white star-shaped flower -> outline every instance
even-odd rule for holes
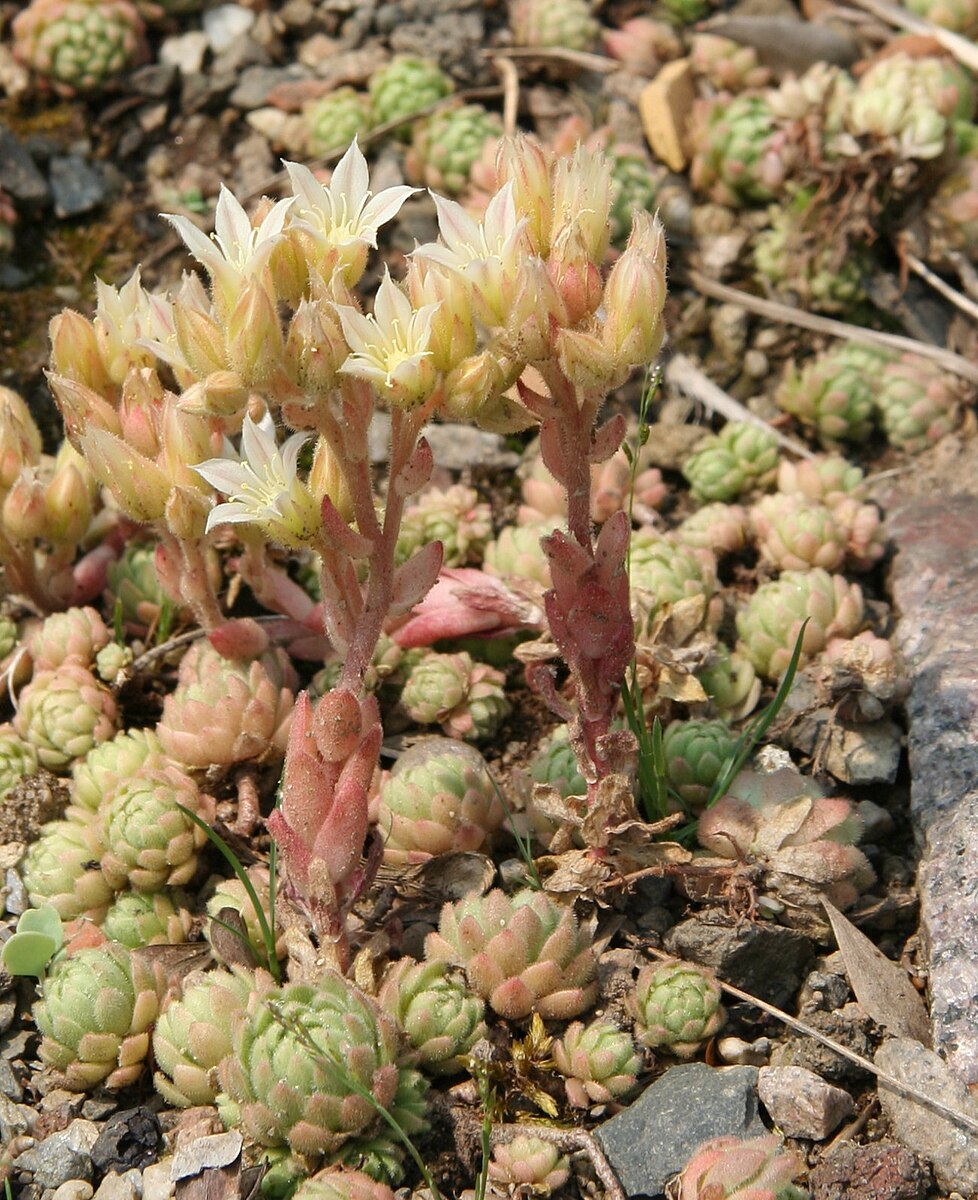
[[[249,417],[245,418],[241,439],[242,453],[240,457],[226,439],[223,457],[199,463],[192,468],[229,500],[213,507],[208,516],[206,531],[222,523],[252,523],[258,525],[271,539],[289,547],[296,548],[308,545],[322,527],[319,507],[309,490],[297,477],[298,454],[309,435],[300,432],[289,437],[281,447],[277,446],[273,419],[268,414],[257,424]]]

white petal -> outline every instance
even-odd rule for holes
[[[386,335],[391,336],[394,322],[398,320],[405,335],[410,327],[413,312],[409,300],[393,281],[385,267],[385,276],[378,289],[374,305],[374,315],[379,330]]]
[[[385,189],[369,200],[364,207],[360,219],[360,227],[368,227],[375,231],[380,226],[392,219],[397,213],[407,198],[422,190],[404,185],[397,185]]]
[[[174,227],[192,255],[213,276],[220,273],[226,269],[225,260],[214,243],[185,216],[171,214],[159,214]]]
[[[356,137],[337,165],[332,174],[328,190],[335,201],[340,196],[346,197],[347,211],[354,215],[359,213],[365,201],[369,186],[369,173],[366,161],[358,145],[357,139]]]
[[[289,175],[295,199],[302,201],[298,208],[305,210],[316,210],[326,207],[326,191],[308,168],[301,164],[283,160],[283,164]]]
[[[256,242],[260,244],[272,239],[277,239],[282,230],[286,218],[291,207],[294,203],[294,197],[286,197],[276,203],[263,219],[257,231]]]
[[[509,181],[493,196],[486,209],[484,223],[486,241],[488,245],[493,246],[511,233],[516,224],[516,210],[513,192],[513,181]]]
[[[232,263],[238,263],[246,258],[252,235],[251,224],[241,204],[229,189],[222,183],[215,213],[215,236],[227,260]]]
[[[273,432],[265,425],[255,423],[250,417],[246,417],[242,428],[242,461],[247,463],[262,477],[269,473],[273,475],[279,474],[278,454]]]
[[[210,459],[195,465],[191,468],[216,489],[226,495],[232,495],[237,492],[242,481],[242,469],[240,464],[223,459]]]
[[[217,525],[250,522],[255,520],[256,514],[238,502],[228,502],[217,505],[209,512],[204,532],[208,532]]]
[[[431,194],[436,206],[440,232],[447,245],[467,262],[472,260],[482,242],[481,232],[477,224],[459,203],[444,198],[433,192]]]
[[[298,458],[303,447],[309,439],[310,435],[300,431],[290,436],[283,444],[280,451],[286,478],[291,482],[296,478]]]
[[[350,306],[344,305],[334,305],[341,321],[344,336],[352,351],[356,353],[367,353],[367,348],[375,344],[377,340],[377,329],[376,324]]]

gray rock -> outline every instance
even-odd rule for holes
[[[834,1083],[847,1085],[864,1083],[870,1079],[869,1072],[821,1043],[805,1035],[792,1035],[775,1046],[771,1058],[771,1066],[801,1066]],[[810,1011],[805,1013],[806,1022],[823,1034],[864,1058],[871,1059],[873,1048],[868,1031],[871,1023],[863,1010],[856,1003],[848,1003],[835,1011]]]
[[[661,1195],[668,1180],[685,1166],[695,1149],[705,1140],[726,1134],[752,1138],[767,1132],[759,1117],[756,1092],[757,1068],[743,1066],[715,1069],[698,1062],[669,1069],[625,1110],[596,1129],[594,1134],[628,1196]]]
[[[98,1126],[93,1122],[76,1118],[64,1129],[51,1135],[17,1159],[18,1171],[30,1174],[35,1185],[41,1188],[56,1188],[65,1182],[77,1180],[92,1181],[94,1170],[91,1158],[91,1150],[98,1136]]]
[[[519,456],[506,448],[504,439],[499,435],[461,424],[441,423],[425,427],[424,434],[431,446],[436,465],[451,470],[460,470],[477,466],[483,466],[504,469],[515,469],[519,462]],[[372,463],[386,463],[389,451],[390,419],[387,413],[377,412],[372,420],[369,432],[369,452]]]
[[[49,165],[49,179],[54,200],[55,215],[60,218],[66,218],[87,213],[98,207],[107,197],[108,189],[104,173],[100,167],[75,154],[52,156]]]
[[[129,77],[128,84],[133,91],[149,98],[160,98],[165,96],[174,82],[177,73],[174,65],[163,63],[152,63],[135,70]]]
[[[854,1103],[849,1093],[828,1083],[818,1075],[803,1067],[761,1067],[758,1077],[758,1094],[774,1123],[786,1136],[824,1140],[854,1111]]]
[[[277,86],[306,78],[306,73],[301,68],[291,67],[281,68],[262,65],[250,65],[242,71],[236,86],[229,96],[229,103],[240,109],[247,111],[258,108],[266,104],[269,95]]]
[[[927,502],[917,497],[890,516],[887,529],[898,547],[891,578],[894,601],[900,616],[893,640],[907,663],[912,685],[907,703],[912,821],[923,852],[918,877],[922,943],[928,954],[934,1044],[954,1071],[968,1084],[978,1083],[978,1024],[974,1019],[974,998],[978,993],[978,661],[973,650],[978,640],[978,507],[977,497],[954,495]]]
[[[175,1184],[171,1178],[172,1159],[167,1158],[144,1168],[142,1174],[142,1200],[172,1200],[175,1192]]]
[[[780,926],[737,920],[722,913],[714,912],[679,923],[669,932],[665,940],[665,948],[668,952],[714,969],[721,979],[779,1007],[784,1007],[796,992],[814,956],[811,942],[802,934]],[[777,962],[778,970],[771,970],[771,962]]]
[[[0,1095],[14,1101],[20,1101],[23,1095],[23,1088],[9,1061],[5,1058],[0,1058]]]
[[[15,1102],[5,1096],[0,1096],[0,1145],[6,1145],[15,1137],[27,1134],[31,1129],[34,1115],[30,1107]]]
[[[49,196],[49,189],[44,177],[28,151],[6,127],[0,124],[0,177],[3,181],[4,188],[14,199],[30,204],[37,204],[46,202]]]
[[[232,1130],[224,1134],[217,1134],[199,1138],[178,1151],[171,1161],[171,1179],[177,1182],[190,1176],[195,1176],[206,1168],[219,1168],[227,1166],[235,1161],[241,1153],[243,1142],[242,1136],[236,1131]]]
[[[978,1136],[935,1110],[898,1092],[879,1080],[878,1091],[881,1107],[890,1121],[893,1134],[900,1142],[932,1164],[938,1184],[945,1190],[970,1194],[978,1191]],[[878,1067],[901,1082],[914,1087],[928,1097],[964,1113],[973,1120],[978,1120],[978,1107],[964,1084],[954,1076],[939,1055],[912,1039],[898,1038],[887,1041],[876,1053],[875,1062]]]

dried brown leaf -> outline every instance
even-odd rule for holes
[[[877,1024],[884,1025],[892,1035],[912,1038],[931,1048],[931,1027],[924,1003],[904,970],[889,959],[831,903],[823,899],[822,903],[831,924],[854,993],[859,1003]]]

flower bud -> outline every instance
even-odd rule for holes
[[[602,301],[603,282],[599,268],[588,258],[588,249],[579,223],[563,227],[555,241],[548,262],[548,268],[566,309],[566,324],[576,326],[594,312]]]
[[[161,434],[162,450],[158,460],[160,466],[169,476],[173,483],[195,490],[209,491],[208,487],[199,475],[190,468],[210,457],[213,451],[208,420],[190,413],[181,408],[177,397],[172,393],[167,393],[163,409]]]
[[[246,386],[259,387],[271,378],[281,363],[284,347],[281,327],[273,298],[260,282],[252,280],[247,283],[230,312],[226,328],[227,365],[240,374]]]
[[[603,262],[610,241],[609,220],[611,204],[611,166],[602,153],[587,151],[579,144],[573,156],[559,159],[554,173],[552,246],[558,244],[561,234],[567,227],[576,225],[588,258],[597,265]]]
[[[465,357],[476,352],[477,340],[471,300],[471,288],[461,275],[454,271],[441,271],[418,257],[411,260],[406,280],[407,290],[413,307],[417,309],[430,304],[438,305],[432,320],[429,347],[432,362],[438,371],[449,372]]]
[[[539,258],[529,258],[522,266],[518,278],[518,285],[506,319],[507,340],[517,358],[530,362],[539,362],[551,358],[554,352],[553,327],[567,324],[567,313],[554,281],[543,260]]]
[[[51,367],[55,373],[71,379],[100,394],[110,394],[114,389],[102,358],[96,332],[93,323],[74,310],[66,309],[50,321],[49,328],[51,347]]]
[[[166,502],[164,516],[167,527],[178,539],[186,541],[201,541],[205,534],[209,505],[200,492],[195,489],[179,485],[172,489]]]
[[[25,470],[20,473],[4,500],[2,511],[2,522],[4,531],[15,540],[31,541],[47,536],[47,512],[44,500],[44,489],[32,470]]]
[[[44,493],[46,513],[46,536],[50,541],[64,545],[77,545],[83,539],[93,515],[91,491],[81,471],[71,462],[57,471]]]
[[[324,438],[318,438],[311,468],[308,479],[308,488],[320,505],[327,495],[345,522],[352,522],[354,514],[352,500],[346,478],[335,456]]]
[[[182,393],[178,402],[180,409],[195,416],[236,418],[245,407],[249,394],[237,372],[227,370],[215,371],[188,388]]]
[[[625,251],[613,267],[605,286],[604,303],[607,316],[602,333],[602,340],[606,350],[624,367],[648,364],[657,353],[663,337],[662,313],[665,297],[665,251],[661,227],[657,219],[644,212],[635,211],[632,234]]]
[[[591,334],[575,330],[561,329],[557,337],[558,358],[561,370],[573,384],[586,392],[597,391],[606,392],[624,382],[625,370],[618,365],[614,358],[605,348],[599,338]]]
[[[97,479],[109,490],[120,507],[126,514],[139,521],[152,521],[162,517],[171,486],[169,479],[156,463],[134,450],[118,437],[96,426],[88,429],[79,439],[79,446]]]
[[[535,139],[523,133],[513,138],[507,138],[501,143],[497,160],[497,172],[501,182],[512,181],[517,212],[526,218],[526,231],[532,253],[545,257],[549,254],[553,214],[553,203],[550,166],[546,149]]]
[[[187,364],[199,379],[217,371],[225,370],[228,366],[224,332],[210,314],[190,305],[173,302],[172,315],[178,346]]]
[[[122,432],[117,410],[92,389],[67,376],[48,373],[47,380],[62,415],[68,437],[78,446],[82,436],[94,426],[118,436]]]
[[[303,299],[296,309],[289,326],[284,352],[286,368],[297,387],[311,398],[325,395],[335,387],[337,371],[349,354],[349,349],[334,311],[325,304]]]
[[[39,460],[41,451],[41,440],[40,433],[23,399],[11,389],[0,386],[0,491],[5,491],[11,487],[24,467],[36,465]]]
[[[497,357],[488,350],[463,360],[445,379],[444,390],[446,398],[445,413],[452,421],[464,422],[473,419],[480,408],[485,405],[503,384],[503,377]]]
[[[149,458],[156,458],[160,449],[160,420],[163,390],[155,370],[132,371],[123,388],[123,394],[118,413],[122,438],[137,451]]]

